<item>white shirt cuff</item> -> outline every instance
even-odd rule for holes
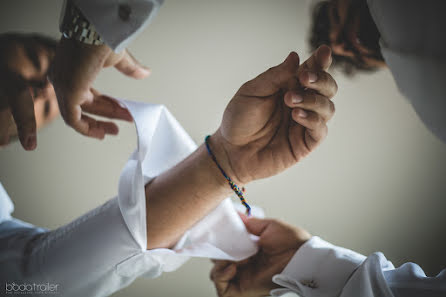
[[[288,292],[293,292],[306,297],[319,297],[338,296],[348,279],[359,265],[364,261],[366,257],[353,251],[333,245],[315,236],[302,245],[285,268],[281,274],[273,276],[273,282],[284,288],[276,289],[271,291],[271,296],[280,296]]]
[[[94,27],[97,32],[108,46],[116,52],[120,52],[126,48],[153,20],[157,14],[164,0],[143,0],[121,1],[98,0],[94,1],[88,0],[73,0],[77,8],[82,12],[85,17]],[[128,11],[128,20],[121,19],[120,14],[123,5]],[[62,11],[61,21],[63,17],[64,11]]]
[[[229,199],[224,200],[219,206],[190,229],[180,240],[173,249],[159,249],[147,250],[146,213],[145,184],[150,180],[181,161],[196,149],[196,145],[176,120],[164,106],[128,101],[121,101],[129,110],[135,122],[138,139],[138,147],[129,159],[122,172],[119,183],[118,197],[119,207],[128,229],[141,251],[121,262],[117,267],[118,274],[122,276],[147,275],[155,277],[162,273],[175,270],[191,257],[202,257],[238,261],[249,257],[257,252],[256,238],[249,234]],[[221,228],[222,224],[226,228]]]

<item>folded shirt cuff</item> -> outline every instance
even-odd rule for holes
[[[159,249],[147,250],[146,213],[145,185],[153,178],[172,167],[193,152],[197,146],[176,120],[164,106],[123,100],[120,102],[126,106],[132,115],[136,126],[138,142],[138,147],[129,159],[122,172],[119,183],[118,196],[119,207],[128,230],[140,249],[117,265],[117,272],[122,276],[146,275],[152,277],[158,276],[163,272],[174,271],[191,257],[202,257],[238,261],[249,257],[257,252],[256,237],[249,234],[229,199],[224,200],[220,205],[186,232],[173,249]]]
[[[338,296],[347,281],[360,264],[364,261],[366,257],[353,251],[333,245],[315,236],[302,245],[285,268],[281,273],[273,277],[273,282],[281,286],[282,288],[271,290],[271,296],[280,296],[289,292],[293,292],[306,297],[319,297]]]

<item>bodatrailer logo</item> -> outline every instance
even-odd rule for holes
[[[41,295],[50,294],[57,295],[58,293],[59,284],[45,283],[17,283],[14,282],[10,283],[5,283],[5,293],[9,295],[30,295],[32,296],[37,295]]]

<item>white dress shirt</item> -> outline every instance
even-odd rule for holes
[[[409,101],[420,118],[429,129],[446,144],[446,20],[444,13],[446,9],[446,1],[432,0],[421,1],[409,0],[368,0],[368,5],[373,19],[381,35],[380,43],[381,51],[400,91]]]
[[[224,200],[217,208],[186,232],[173,249],[160,249],[147,250],[146,213],[146,203],[144,185],[153,178],[176,164],[193,151],[197,147],[184,130],[164,106],[133,102],[123,101],[131,113],[136,125],[138,140],[138,147],[129,159],[122,172],[119,183],[118,196],[66,225],[51,231],[39,228],[12,217],[13,205],[0,183],[0,297],[5,293],[15,293],[22,288],[31,296],[40,296],[38,290],[50,285],[62,296],[107,296],[128,285],[139,276],[158,277],[161,273],[175,270],[191,257],[204,257],[239,261],[254,254],[257,250],[256,239],[248,233],[229,199]],[[41,286],[32,287],[33,283]]]
[[[413,263],[406,263],[397,268],[380,253],[375,253],[367,257],[353,251],[333,245],[315,236],[305,243],[295,254],[282,273],[273,277],[273,281],[282,287],[271,291],[271,296],[281,296],[287,293],[294,293],[302,297],[391,297],[441,297],[446,296],[446,268],[435,277],[427,277],[421,268]]]
[[[446,142],[446,36],[445,32],[446,26],[446,2],[435,0],[422,1],[406,0],[368,0],[369,9],[381,35],[380,45],[382,53],[400,91],[404,94],[427,127],[444,142]],[[396,269],[385,257],[382,253],[375,253],[367,257],[346,249],[335,246],[317,237],[313,237],[299,249],[281,274],[274,276],[273,281],[284,288],[271,291],[273,297],[292,292],[303,297],[327,297],[331,296],[350,297],[366,296],[387,297],[446,297],[446,268],[435,277],[427,277],[421,268],[413,263],[406,263]]]
[[[85,17],[94,27],[97,32],[108,46],[116,52],[119,52],[127,47],[144,29],[153,19],[157,14],[164,0],[65,0],[62,11],[60,20],[62,21],[66,5],[66,1],[72,1]]]

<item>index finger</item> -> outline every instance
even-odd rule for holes
[[[324,71],[316,72],[309,71],[305,71],[299,74],[299,81],[303,87],[305,87],[310,90],[316,91],[317,93],[330,99],[334,97],[337,92],[338,88],[337,84],[333,77],[328,73]]]
[[[19,138],[22,145],[25,150],[33,150],[37,147],[36,130],[36,122],[34,108],[34,104],[32,96],[28,89],[24,89],[15,96],[8,95],[8,99],[13,117],[16,124]]]
[[[75,107],[75,112],[71,114],[70,119],[71,119],[68,124],[72,127],[78,132],[85,136],[91,137],[99,139],[103,139],[106,134],[116,135],[119,131],[117,125],[111,122],[106,122],[97,120],[82,113],[80,106]],[[72,118],[77,116],[78,114],[80,118]]]
[[[327,71],[331,65],[332,61],[331,52],[331,48],[326,45],[321,45],[319,48],[314,51],[310,58],[309,58],[299,67],[299,71],[305,70],[318,71]]]
[[[269,97],[282,89],[287,88],[296,83],[296,71],[299,66],[299,57],[296,52],[291,52],[287,57],[283,63],[269,69],[243,85],[238,92],[241,96],[256,97]]]
[[[94,96],[93,101],[87,102],[81,105],[82,110],[88,113],[108,118],[115,119],[119,119],[129,121],[133,121],[132,117],[128,109],[120,105],[118,101],[106,95],[102,95],[97,90],[90,89]]]

